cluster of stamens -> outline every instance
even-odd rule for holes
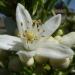
[[[23,38],[29,43],[32,43],[33,41],[38,39],[37,33],[34,32],[36,31],[31,30],[33,31],[29,30],[25,30],[23,34]],[[39,19],[38,21],[34,20],[33,21],[33,28],[36,24],[38,26],[40,22],[41,24],[41,22]],[[39,30],[37,26],[38,32]]]
[[[30,43],[34,41],[37,37],[33,32],[29,31],[25,31],[23,34],[23,37],[27,39],[27,42],[31,42]]]

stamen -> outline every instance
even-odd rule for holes
[[[23,37],[27,39],[27,43],[28,42],[32,43],[36,38],[37,40],[37,37],[34,33],[29,31],[25,31],[23,35]]]
[[[34,38],[34,34],[32,32],[28,32],[27,31],[26,36],[29,41],[32,41]]]

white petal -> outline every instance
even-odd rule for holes
[[[27,58],[31,58],[31,57],[35,56],[36,52],[37,51],[25,51],[21,50],[16,53],[16,54],[23,57]]]
[[[31,28],[32,26],[32,21],[31,17],[29,13],[24,7],[24,6],[19,3],[18,4],[16,10],[16,19],[18,28],[20,33],[21,33],[27,29],[27,28]]]
[[[61,39],[62,40],[61,44],[62,43],[70,47],[75,47],[75,32],[72,32],[68,34],[63,36]]]
[[[8,35],[0,35],[0,49],[9,50],[18,50],[23,49],[23,45],[21,39],[17,37]]]
[[[55,31],[59,26],[61,22],[61,15],[59,14],[57,15],[56,15],[47,21],[42,25],[43,32],[40,34],[43,36],[48,36],[55,32]]]
[[[21,55],[25,55],[27,57],[40,56],[45,57],[51,59],[63,59],[68,58],[72,56],[73,56],[74,52],[71,50],[73,49],[71,49],[66,46],[59,44],[61,45],[57,45],[53,44],[53,46],[51,45],[50,47],[49,45],[45,47],[41,48],[37,48],[36,50],[32,51],[20,51],[16,54]]]
[[[49,40],[43,39],[38,42],[41,42],[37,44],[38,47],[35,48],[35,50],[29,51],[20,51],[16,53],[21,57],[21,60],[24,56],[25,58],[28,57],[34,57],[32,56],[36,57],[35,56],[45,57],[45,58],[57,60],[58,58],[58,60],[61,59],[69,58],[69,57],[73,56],[74,52],[72,51],[73,50],[68,47],[57,42],[53,40]],[[39,44],[40,45],[38,45],[38,44]]]
[[[73,50],[68,47],[53,40],[47,40],[41,43],[38,44],[42,46],[39,46],[39,49],[38,47],[36,51],[38,51],[35,53],[39,54],[37,53],[41,54],[37,56],[42,56],[52,59],[50,58],[55,59],[61,59],[75,55],[74,54],[74,52],[72,51]]]
[[[67,48],[62,48],[61,46],[61,49],[57,48],[57,49],[43,48],[39,48],[36,53],[37,56],[40,56],[45,57],[51,59],[63,59],[73,56],[73,53],[71,49]]]

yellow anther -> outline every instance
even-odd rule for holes
[[[35,38],[35,34],[32,32],[27,32],[25,33],[28,40],[29,41],[33,41]]]

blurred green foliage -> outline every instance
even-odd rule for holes
[[[17,4],[18,3],[22,3],[30,13],[31,14],[33,18],[45,20],[43,19],[47,18],[49,16],[51,11],[54,6],[54,4],[55,4],[57,0],[1,0],[0,3],[0,12],[1,12],[7,15],[8,16],[10,16],[15,19],[15,12]]]

